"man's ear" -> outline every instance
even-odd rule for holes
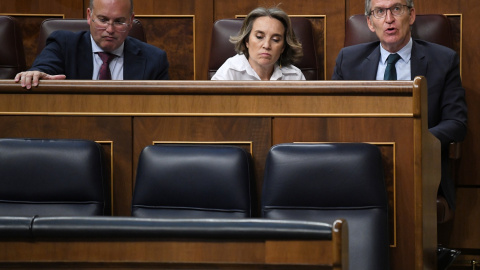
[[[135,15],[132,11],[132,14],[130,18],[129,31],[133,28],[133,23]]]
[[[416,13],[414,8],[411,8],[410,11],[410,21],[409,19],[410,26],[412,26],[414,22],[416,17]]]
[[[90,8],[87,8],[87,22],[90,26],[91,20],[91,16],[92,10],[91,12]]]
[[[367,16],[367,24],[370,30],[370,31],[375,32],[375,29],[371,21],[370,16]]]

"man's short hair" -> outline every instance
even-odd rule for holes
[[[365,0],[365,15],[368,16],[370,15],[371,9],[371,1],[373,0]],[[406,0],[406,5],[411,8],[415,7],[414,6],[414,0]]]
[[[89,6],[90,10],[93,10],[94,6],[93,4],[94,0],[90,0]],[[130,14],[133,14],[133,0],[130,0],[131,9],[130,10]]]

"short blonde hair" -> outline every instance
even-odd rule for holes
[[[285,48],[277,63],[282,66],[293,64],[299,62],[303,56],[303,51],[301,43],[297,39],[293,30],[289,16],[281,9],[277,7],[268,8],[258,7],[249,13],[244,20],[242,27],[238,35],[230,37],[230,42],[235,45],[235,51],[239,54],[244,54],[248,60],[249,56],[248,50],[246,43],[252,30],[254,22],[257,18],[267,16],[279,20],[285,28],[284,39],[285,37]]]

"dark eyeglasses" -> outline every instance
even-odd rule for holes
[[[94,27],[99,30],[103,30],[107,29],[109,25],[112,25],[112,28],[116,31],[121,32],[125,32],[130,24],[124,23],[126,22],[121,22],[117,21],[111,22],[108,20],[104,18],[101,18],[93,19],[93,15],[91,20],[94,24]]]
[[[403,15],[405,11],[405,7],[406,8],[410,9],[410,7],[406,5],[398,4],[396,4],[389,8],[382,8],[378,7],[370,11],[370,15],[373,15],[375,18],[380,19],[385,17],[386,15],[389,9],[392,15],[397,17]]]

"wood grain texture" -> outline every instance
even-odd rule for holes
[[[337,261],[333,254],[346,258],[346,252],[338,243],[347,234],[338,227],[334,240],[248,240],[238,241],[238,239],[222,240],[204,240],[186,239],[180,240],[120,241],[82,241],[42,240],[33,242],[25,241],[0,241],[0,260],[3,266],[13,266],[17,269],[23,267],[50,267],[54,268],[70,266],[79,269],[131,267],[135,268],[176,269],[243,269],[268,269],[272,268],[279,269],[325,269],[346,270],[349,262]],[[288,256],[278,256],[284,253]]]
[[[169,17],[166,15],[162,16],[156,15],[137,15],[136,18],[140,20],[144,28],[147,38],[148,43],[164,50],[167,54],[169,65],[169,75],[171,80],[191,80],[195,79],[194,52],[194,23],[195,25],[194,15],[178,17],[176,16]]]

